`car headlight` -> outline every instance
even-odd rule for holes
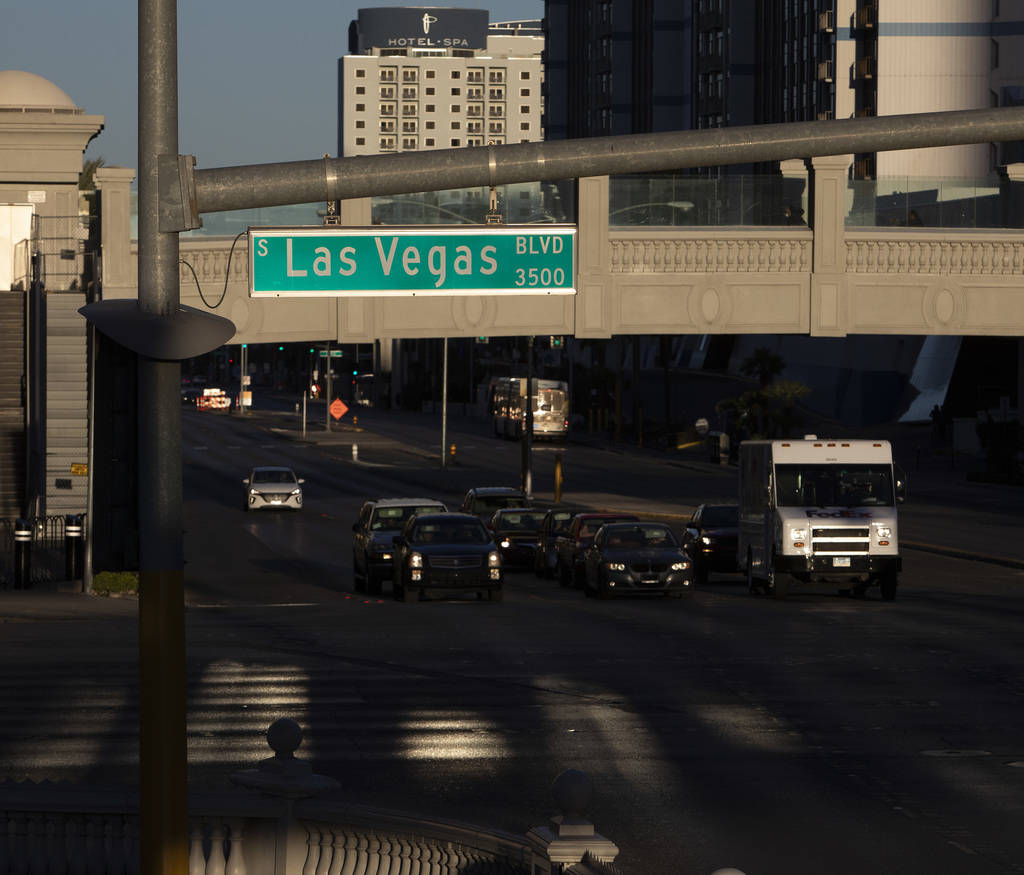
[[[791,540],[798,541],[805,541],[807,537],[807,532],[806,528],[792,528],[790,534]]]
[[[255,491],[254,487],[249,489],[249,495],[254,496],[258,494],[256,489]]]
[[[501,540],[500,545],[501,547],[506,549],[510,547],[511,543],[509,539],[506,538]]]
[[[626,567],[625,563],[617,562],[607,562],[606,565],[607,570],[612,571],[618,572],[622,572],[626,571]]]
[[[488,566],[491,568],[495,568],[500,567],[500,554],[495,551],[491,551],[488,555]]]
[[[887,539],[891,537],[891,527],[887,526],[877,526],[877,536],[881,539]]]
[[[690,567],[690,563],[684,560],[672,564],[669,569],[674,572],[686,570]]]
[[[412,552],[409,556],[409,566],[412,568],[423,568],[423,555],[417,552]]]
[[[701,537],[701,542],[706,546],[712,544],[712,538],[706,535]]]
[[[301,494],[301,489],[299,488],[295,488],[297,489],[292,490],[291,495],[297,495]]]

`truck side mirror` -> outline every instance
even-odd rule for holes
[[[895,498],[897,503],[903,503],[906,498],[906,493],[907,479],[906,474],[900,466],[893,465]]]

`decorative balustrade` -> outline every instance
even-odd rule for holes
[[[915,234],[906,232],[848,232],[846,236],[846,272],[851,273],[918,274],[1019,275],[1024,269],[1024,243],[1019,234],[1002,236],[989,233],[974,238],[969,233],[929,232]]]
[[[614,274],[639,273],[799,272],[810,272],[812,260],[812,239],[810,231],[769,233],[760,231],[721,233],[712,236],[702,232],[663,231],[657,234],[630,233],[626,236],[613,231],[609,234],[611,257],[610,272]]]
[[[254,768],[236,772],[230,777],[248,791],[189,793],[189,875],[384,875],[391,872],[406,875],[533,875],[613,873],[618,847],[594,831],[593,825],[578,813],[590,800],[589,778],[570,769],[557,779],[553,788],[556,802],[565,813],[522,836],[428,817],[381,810],[318,798],[318,794],[338,787],[334,780],[312,773],[308,763],[293,756],[303,737],[296,722],[285,719],[274,722],[266,735],[275,754]],[[139,864],[138,796],[134,789],[28,781],[0,783],[0,875],[137,875]]]

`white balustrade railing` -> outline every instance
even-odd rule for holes
[[[614,875],[618,847],[595,831],[579,810],[588,804],[592,788],[587,775],[570,769],[557,778],[552,791],[562,813],[523,836],[435,818],[355,805],[316,796],[338,786],[333,779],[313,774],[307,763],[293,756],[301,741],[301,729],[291,720],[278,720],[266,734],[275,754],[254,768],[233,773],[232,780],[247,790],[189,793],[189,875],[489,875]],[[134,789],[42,782],[0,782],[0,875],[139,875],[138,796]]]

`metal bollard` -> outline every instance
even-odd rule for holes
[[[352,461],[358,461],[358,445],[355,443],[353,443],[351,448],[352,454]]]
[[[31,558],[32,526],[28,520],[20,518],[15,521],[14,535],[15,551],[14,589],[31,589]]]
[[[358,416],[353,415],[353,427],[358,428]]]
[[[456,453],[456,443],[452,442],[449,448],[449,453],[450,459],[453,463],[455,461]]]
[[[80,547],[82,540],[82,517],[77,515],[66,515],[65,520],[65,579],[73,581],[81,578],[81,567],[79,563],[80,553]]]

